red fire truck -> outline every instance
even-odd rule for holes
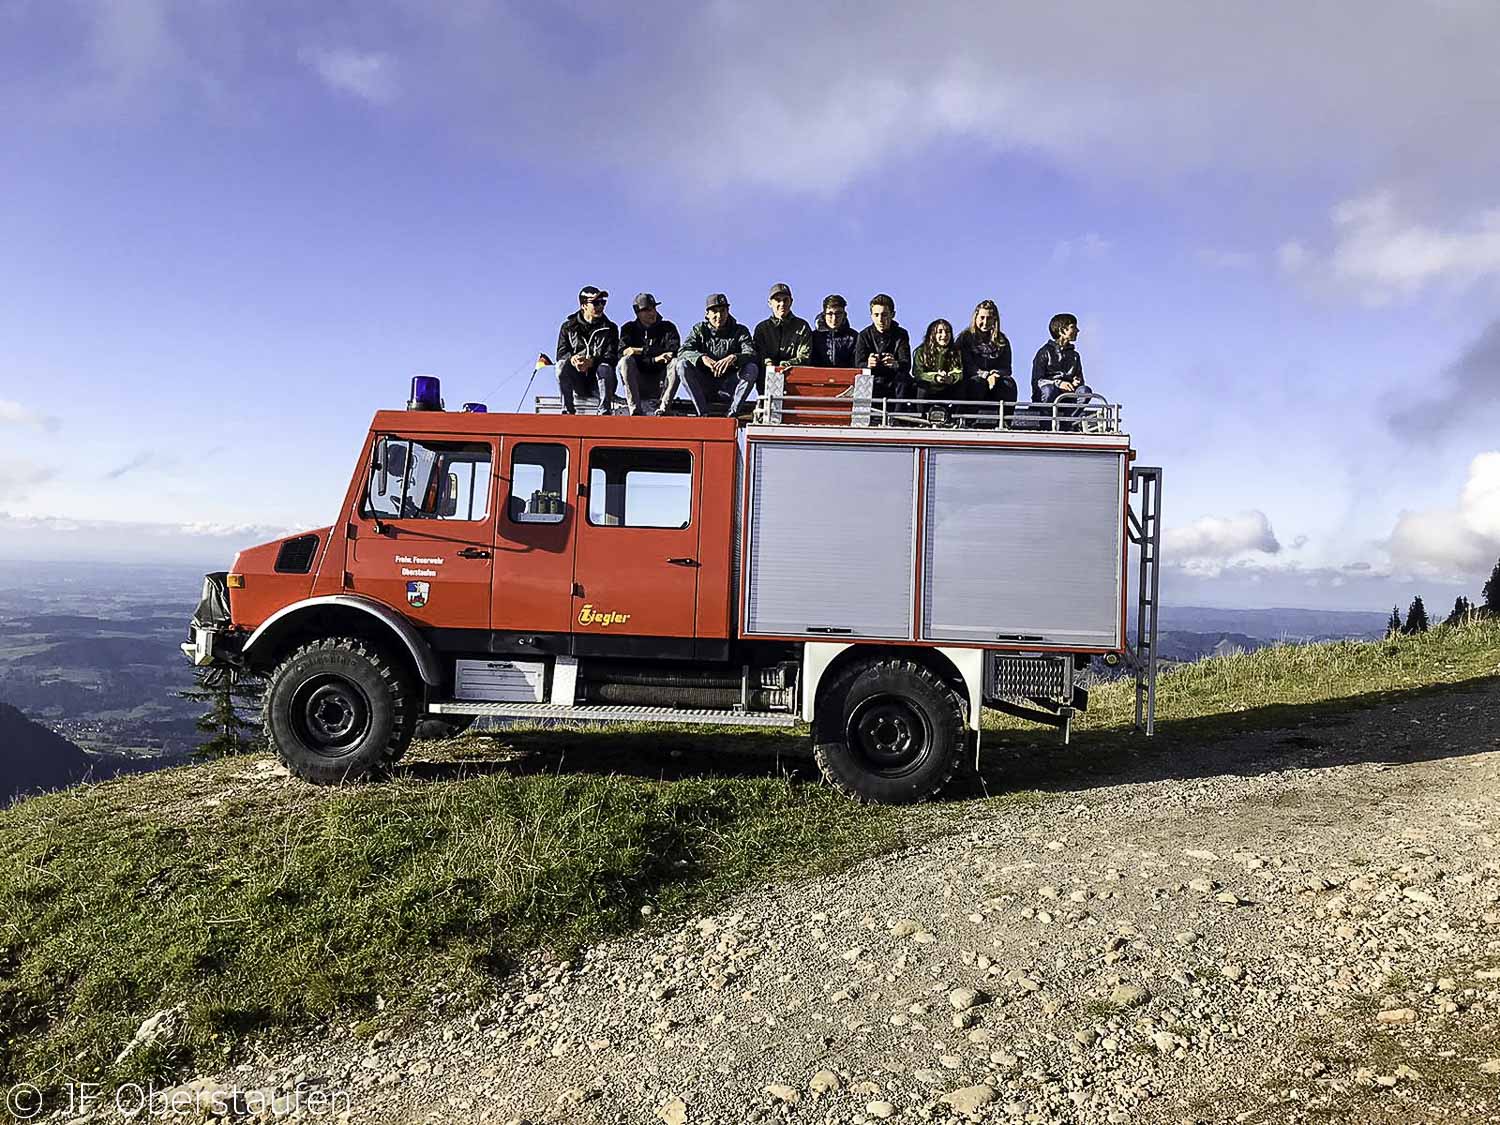
[[[1150,734],[1154,704],[1160,469],[1138,467],[1115,403],[1068,400],[1042,407],[874,399],[868,370],[773,369],[751,419],[566,415],[544,397],[533,414],[443,410],[436,380],[416,380],[408,409],[376,412],[333,524],[239,552],[231,571],[209,575],[183,650],[191,661],[267,676],[263,722],[278,755],[297,776],[327,784],[377,775],[401,755],[424,720],[455,730],[481,716],[514,721],[661,721],[709,726],[810,726],[814,756],[827,780],[858,799],[904,803],[937,793],[979,748],[981,708],[991,706],[1066,730],[1088,695],[1074,675],[1097,657],[1135,670],[1138,725]],[[1126,633],[1132,545],[1138,554],[1135,642]]]

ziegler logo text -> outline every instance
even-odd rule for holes
[[[581,609],[578,616],[579,624],[606,627],[616,624],[628,622],[632,614],[611,611],[607,612],[596,611],[591,603],[586,603]]]

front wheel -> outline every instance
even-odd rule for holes
[[[263,716],[266,732],[282,761],[294,775],[321,785],[363,779],[382,772],[400,756],[411,740],[420,707],[413,681],[405,666],[363,639],[344,637],[312,641],[291,652],[272,672],[264,698]]]
[[[939,793],[961,767],[965,748],[965,717],[962,700],[928,668],[912,661],[885,659],[854,667],[820,691],[814,723],[815,758],[826,780],[857,800],[881,803],[911,803]]]

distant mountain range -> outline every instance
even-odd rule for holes
[[[1231,609],[1164,605],[1160,611],[1159,630],[1204,633],[1237,633],[1267,642],[1324,640],[1350,638],[1376,638],[1384,635],[1389,616],[1388,612],[1321,610],[1293,608]]]
[[[28,719],[14,706],[0,702],[0,807],[7,805],[19,795],[62,788],[79,782],[91,773],[91,759],[79,748],[67,739]]]

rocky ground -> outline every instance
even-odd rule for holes
[[[437,1007],[430,1021],[406,1033],[345,1028],[193,1085],[205,1097],[220,1089],[337,1093],[332,1114],[357,1122],[800,1123],[955,1120],[1035,1122],[1500,1122],[1500,684],[1490,681],[1288,729],[1243,736],[1183,759],[1152,752],[1097,762],[1015,763],[1028,784],[1050,792],[936,810],[960,825],[929,844],[825,879],[763,889],[724,904],[723,913],[655,926],[569,962],[528,964],[499,1003],[475,1012]]]

